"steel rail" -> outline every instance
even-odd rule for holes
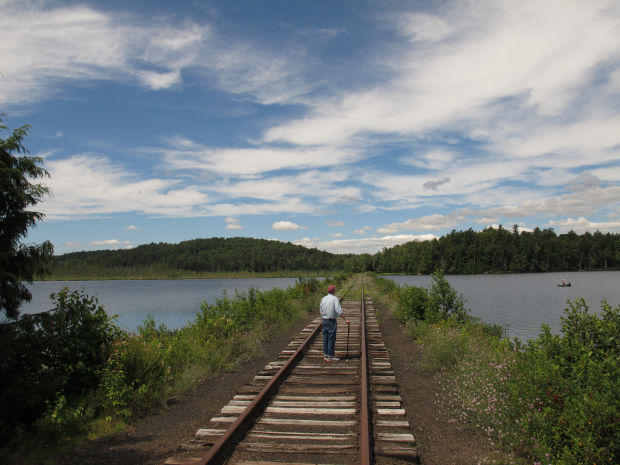
[[[369,374],[368,353],[366,335],[366,319],[364,289],[364,284],[362,280],[361,315],[361,388],[360,411],[360,465],[371,465],[372,461],[372,442],[369,406]]]
[[[287,361],[264,387],[255,398],[226,431],[213,445],[205,455],[195,464],[200,465],[221,465],[228,457],[237,443],[241,441],[256,419],[264,410],[274,393],[303,356],[313,339],[320,331],[321,325],[319,324]]]

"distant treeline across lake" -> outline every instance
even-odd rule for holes
[[[477,231],[454,231],[440,238],[427,241],[413,241],[372,254],[335,254],[279,241],[247,238],[222,238],[196,239],[175,244],[155,243],[140,246],[130,250],[78,252],[55,256],[51,275],[46,279],[165,279],[225,276],[227,274],[279,274],[293,276],[297,273],[312,273],[320,275],[342,271],[357,272],[428,274],[440,269],[447,274],[557,272],[620,269],[620,234],[594,232],[580,235],[573,232],[558,235],[551,229],[521,231],[515,226],[510,230],[499,227]]]

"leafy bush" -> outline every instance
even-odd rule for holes
[[[603,301],[600,316],[590,313],[583,299],[577,299],[574,303],[570,303],[562,320],[562,335],[551,335],[548,327],[543,327],[543,333],[526,347],[517,367],[519,378],[511,387],[512,400],[514,404],[520,398],[528,398],[533,408],[519,416],[520,432],[525,443],[529,443],[530,448],[537,451],[539,460],[549,455],[549,462],[570,464],[587,463],[615,463],[620,442],[620,395],[618,389],[620,385],[620,306],[613,308]]]
[[[467,321],[467,312],[464,305],[464,299],[450,284],[441,271],[437,271],[431,275],[432,280],[428,294],[429,300],[425,318],[431,321],[437,321],[451,317],[455,318],[461,322]]]
[[[149,339],[133,334],[128,334],[123,338],[116,342],[104,371],[102,382],[99,387],[99,391],[102,406],[109,418],[113,416],[129,417],[136,413],[161,405],[166,398],[169,391],[169,377],[172,370],[165,360],[165,351],[162,346],[157,340]]]
[[[426,289],[424,288],[413,286],[406,286],[400,289],[398,306],[394,314],[395,318],[399,320],[402,323],[406,323],[412,320],[421,320],[425,319],[426,314],[429,303],[429,295]]]
[[[70,292],[66,287],[51,296],[56,305],[47,313],[25,315],[16,323],[0,325],[0,349],[2,356],[0,371],[3,386],[0,392],[0,429],[3,436],[10,436],[17,425],[29,425],[50,409],[58,411],[66,404],[78,399],[97,386],[113,342],[119,331],[95,298],[78,291]]]
[[[403,324],[410,324],[416,321],[425,320],[435,323],[451,319],[462,323],[473,320],[467,313],[462,295],[458,293],[439,270],[432,274],[432,281],[429,289],[413,286],[406,286],[400,287],[392,280],[381,277],[375,277],[374,282],[381,292],[398,300],[398,305],[394,312],[394,316]]]

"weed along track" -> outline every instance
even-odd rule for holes
[[[210,465],[226,463],[232,465],[319,464],[371,464],[377,462],[387,463],[394,459],[417,463],[418,457],[389,359],[376,318],[372,301],[363,297],[359,300],[343,300],[342,305],[345,316],[351,321],[350,330],[342,323],[338,327],[336,351],[337,362],[324,362],[320,317],[313,321],[279,354],[278,359],[267,364],[251,383],[241,388],[228,404],[197,433],[193,441],[180,447],[178,454],[166,461],[166,465]]]

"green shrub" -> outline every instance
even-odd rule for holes
[[[71,292],[66,288],[50,296],[56,305],[49,312],[23,316],[17,323],[0,325],[0,349],[2,356],[0,367],[0,378],[3,386],[0,392],[0,434],[6,437],[12,435],[16,426],[28,427],[54,405],[63,407],[71,404],[97,386],[113,342],[120,332],[95,298],[78,291]]]
[[[574,303],[570,303],[562,320],[562,335],[552,335],[548,327],[543,327],[543,333],[526,347],[517,367],[519,378],[511,387],[512,400],[514,404],[520,398],[527,398],[533,408],[519,416],[522,438],[537,455],[541,459],[549,454],[550,462],[570,464],[589,463],[615,463],[620,442],[620,343],[620,306],[613,308],[603,301],[600,315],[591,314],[583,299],[577,299]]]
[[[399,293],[398,306],[394,313],[395,318],[404,324],[412,320],[424,320],[429,303],[429,296],[427,290],[424,288],[413,286],[406,286],[401,288]]]
[[[82,401],[74,401],[71,404],[63,394],[59,394],[54,402],[47,401],[47,410],[45,414],[36,421],[36,432],[43,441],[50,442],[58,441],[69,436],[82,432],[88,429],[90,421],[94,419],[96,413],[93,403],[85,399]]]
[[[128,417],[138,412],[144,411],[162,405],[168,395],[171,367],[165,364],[165,352],[161,344],[154,340],[150,341],[137,335],[130,334],[116,342],[103,374],[102,382],[99,388],[102,406],[109,417],[114,415]]]
[[[431,275],[432,280],[428,294],[428,304],[425,317],[430,321],[437,321],[450,317],[454,317],[461,322],[465,322],[468,318],[464,303],[464,299],[450,284],[441,271],[436,271]]]

